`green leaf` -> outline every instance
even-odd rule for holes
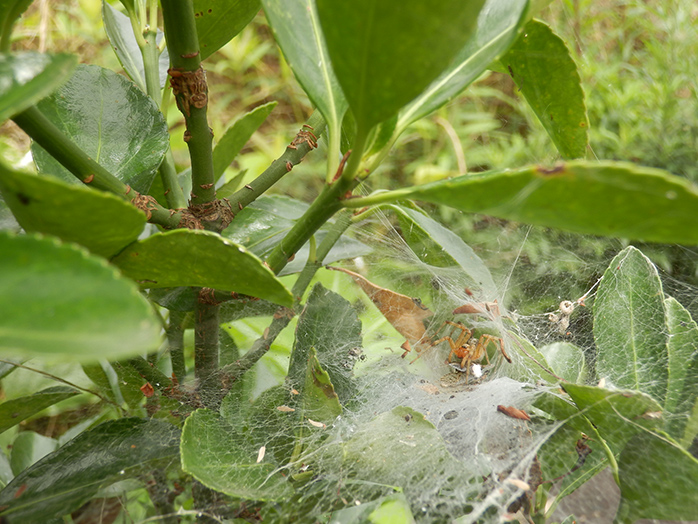
[[[332,156],[339,156],[339,143],[342,119],[347,109],[348,105],[331,65],[324,37],[322,33],[314,0],[263,0],[262,5],[277,42],[294,74],[312,102],[319,110],[327,124],[331,145],[330,149],[336,148]]]
[[[485,0],[464,2],[457,0],[445,0],[437,3],[414,0],[407,3],[396,0],[317,0],[316,5],[332,66],[352,110],[360,133],[367,133],[370,128],[396,114],[399,109],[420,94],[449,64],[474,33],[478,14]]]
[[[235,219],[223,233],[227,238],[246,247],[253,253],[261,258],[265,258],[282,239],[309,207],[306,203],[283,196],[264,196],[259,198],[236,215]],[[347,258],[353,258],[366,255],[372,252],[371,247],[343,234],[322,262],[325,265]],[[309,245],[305,244],[296,254],[293,260],[280,272],[280,276],[295,273],[301,271],[307,262],[309,254]],[[315,234],[316,244],[321,243],[331,222]]]
[[[228,128],[216,145],[213,151],[214,178],[217,181],[240,151],[248,141],[252,135],[261,125],[277,104],[277,102],[270,102],[259,106],[244,115]]]
[[[490,272],[480,258],[471,247],[464,243],[462,239],[446,228],[420,211],[400,206],[394,206],[401,224],[401,233],[416,255],[423,262],[441,267],[460,267],[468,278],[468,286],[483,295],[475,300],[492,300],[497,297],[498,293]]]
[[[689,313],[681,304],[672,297],[668,297],[665,301],[667,317],[668,341],[668,383],[665,409],[675,415],[669,419],[669,432],[675,439],[682,439],[687,420],[698,397],[698,326]]]
[[[165,120],[154,101],[123,76],[97,66],[79,65],[71,79],[58,91],[38,104],[40,111],[93,159],[121,180],[141,193],[147,193],[158,168],[169,146],[169,137]],[[80,182],[35,142],[31,149],[40,172],[57,176],[71,183]]]
[[[521,26],[525,23],[527,2],[517,2],[513,3],[508,0],[487,0],[478,17],[475,31],[462,49],[458,52],[450,66],[419,95],[400,112],[397,128],[399,134],[411,123],[431,113],[455,97],[482,74],[490,66],[493,61],[507,49],[515,39]]]
[[[3,43],[9,44],[13,26],[16,21],[21,15],[31,4],[34,0],[0,0],[0,36],[2,36]]]
[[[276,472],[277,468],[266,454],[262,461],[257,462],[258,450],[250,449],[234,428],[226,423],[219,414],[200,408],[187,418],[183,429],[181,443],[181,454],[182,468],[206,486],[231,496],[247,499],[276,501],[288,498],[294,491],[280,473]]]
[[[53,92],[70,78],[77,64],[76,56],[64,54],[50,55],[33,52],[18,52],[13,54],[0,53],[0,123],[32,106]]]
[[[518,39],[501,61],[505,71],[511,74],[519,89],[548,133],[563,158],[568,159],[585,157],[589,138],[588,133],[589,123],[586,111],[585,99],[578,70],[564,41],[552,32],[550,27],[540,21],[532,20],[526,25]]]
[[[322,422],[326,424],[331,424],[342,412],[342,407],[335,391],[329,375],[322,367],[319,361],[314,347],[310,347],[306,371],[305,383],[302,392],[303,416],[318,422]]]
[[[633,522],[638,519],[655,519],[683,521],[698,521],[698,505],[696,501],[696,488],[698,484],[698,460],[685,450],[661,434],[643,432],[632,438],[619,457],[618,463],[620,482],[621,500],[615,522]]]
[[[0,233],[0,317],[0,349],[10,354],[25,354],[72,361],[111,358],[153,351],[160,343],[160,326],[148,302],[142,297],[133,283],[123,278],[102,259],[91,255],[76,246],[60,244],[57,240],[30,235],[16,236]]]
[[[288,381],[302,393],[306,378],[307,368],[310,364],[312,351],[316,351],[319,363],[328,374],[340,401],[344,403],[355,396],[355,387],[352,380],[352,369],[356,359],[356,349],[362,348],[361,323],[350,303],[338,294],[326,289],[320,284],[316,284],[313,288],[298,322],[295,341],[289,366]]]
[[[656,268],[649,259],[633,246],[629,246],[614,258],[605,272],[599,285],[594,306],[594,336],[597,348],[596,370],[599,377],[604,378],[616,387],[643,391],[662,403],[666,398],[668,370],[667,337],[665,326],[664,295]]]
[[[47,455],[56,450],[58,446],[58,440],[44,436],[32,431],[22,431],[16,437],[12,443],[10,462],[11,468],[15,476],[19,474]],[[0,501],[2,497],[2,493],[0,491]]]
[[[0,192],[19,223],[27,232],[38,232],[54,235],[67,242],[75,242],[85,247],[95,254],[107,257],[114,255],[126,246],[137,239],[145,224],[145,215],[140,211],[119,197],[103,192],[95,191],[81,185],[68,184],[53,177],[37,176],[10,170],[0,163]]]
[[[124,70],[142,91],[146,92],[146,87],[143,57],[133,32],[133,27],[129,18],[114,8],[107,1],[102,0],[102,15],[105,31],[115,53]],[[158,65],[159,69],[160,88],[165,87],[167,80],[167,71],[169,67],[169,55],[166,47],[160,54]],[[160,44],[164,34],[161,30],[157,30],[156,43]]]
[[[367,502],[363,502],[357,506],[351,506],[332,513],[331,524],[362,524],[366,523],[377,524],[414,524],[415,520],[411,511],[410,505],[404,494],[400,493],[383,497]]]
[[[111,261],[127,276],[149,288],[191,286],[206,287],[235,292],[262,298],[281,305],[290,306],[293,300],[291,294],[262,261],[242,247],[214,233],[198,230],[178,230],[155,234],[141,241],[131,244]]]
[[[609,390],[597,387],[564,383],[563,388],[568,393],[582,413],[595,427],[614,452],[618,453],[632,436],[643,430],[654,430],[660,428],[663,422],[661,405],[649,396],[640,392],[625,390]]]
[[[78,390],[65,386],[55,386],[43,390],[31,395],[10,400],[0,404],[0,433],[18,424],[24,420],[61,401],[79,394]]]
[[[545,360],[553,372],[564,380],[573,383],[584,383],[587,376],[587,371],[582,349],[575,345],[567,342],[557,342],[539,348],[540,353],[544,356]]]
[[[193,4],[195,15],[196,26],[200,49],[200,56],[203,61],[231,40],[251,21],[260,9],[260,0],[194,0]]]
[[[698,189],[687,180],[660,170],[622,162],[589,162],[578,160],[562,164],[550,169],[539,166],[531,166],[514,170],[498,171],[464,175],[419,186],[379,193],[373,196],[345,201],[345,205],[360,207],[404,199],[417,199],[448,206],[467,212],[480,213],[516,221],[590,234],[631,238],[636,240],[698,244],[698,228],[695,224],[695,210],[698,206]]]
[[[179,430],[171,425],[160,421],[126,418],[107,422],[81,434],[21,473],[0,492],[0,504],[4,509],[0,514],[12,522],[46,522],[50,519],[70,513],[89,500],[102,488],[150,469],[150,463],[156,460],[171,461],[178,457]]]

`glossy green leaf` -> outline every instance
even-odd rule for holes
[[[143,57],[133,32],[133,27],[129,18],[110,5],[106,0],[102,0],[102,15],[105,31],[117,58],[128,75],[139,87],[142,91],[147,92],[146,87]],[[160,84],[161,89],[166,85],[169,65],[169,55],[166,47],[160,55],[158,64]],[[159,44],[164,36],[163,32],[158,29],[155,43]]]
[[[480,258],[471,247],[464,243],[460,237],[423,213],[417,210],[395,206],[400,222],[402,235],[420,260],[426,263],[442,267],[460,267],[467,278],[467,286],[481,296],[475,300],[491,301],[497,297],[497,288],[488,269]]]
[[[258,500],[284,500],[292,494],[293,490],[281,474],[276,472],[277,466],[270,462],[270,457],[266,455],[261,461],[257,461],[259,452],[250,448],[233,427],[229,425],[221,416],[208,410],[199,409],[187,418],[183,429],[181,443],[181,454],[182,468],[207,487],[235,497]]]
[[[126,78],[106,69],[96,66],[79,65],[71,79],[53,95],[41,101],[38,106],[42,113],[79,146],[86,153],[115,176],[141,193],[147,192],[169,145],[167,125],[162,114],[152,99]],[[35,142],[31,149],[40,172],[57,176],[69,182],[80,183],[77,179]]]
[[[373,126],[395,115],[399,109],[420,94],[449,64],[474,33],[478,14],[485,0],[460,1],[448,0],[435,3],[416,0],[408,2],[393,0],[317,0],[316,5],[332,66],[352,110],[360,133],[366,133]]]
[[[549,168],[531,166],[514,170],[496,171],[465,175],[414,187],[379,193],[373,196],[345,202],[348,206],[354,207],[391,202],[403,199],[417,199],[448,206],[467,212],[480,213],[517,221],[589,234],[623,237],[647,241],[698,244],[698,227],[695,220],[695,210],[698,206],[698,188],[687,180],[664,171],[622,162],[598,162],[572,161]]]
[[[661,405],[649,396],[640,392],[625,390],[609,390],[597,387],[563,383],[564,390],[568,393],[582,413],[594,426],[603,439],[607,442],[614,453],[618,453],[632,436],[643,430],[654,430],[659,428],[663,425]]]
[[[557,342],[539,348],[551,370],[565,381],[575,383],[584,383],[587,373],[584,357],[582,349],[575,345],[567,342]]]
[[[9,400],[0,404],[0,433],[18,424],[24,420],[61,401],[79,394],[78,390],[65,386],[55,386],[43,390],[28,396]]]
[[[19,223],[27,232],[36,232],[54,235],[65,241],[78,243],[98,255],[110,257],[138,238],[146,222],[144,214],[124,200],[108,193],[95,191],[81,185],[68,184],[54,177],[38,176],[13,171],[0,164],[0,192]]]
[[[53,92],[70,78],[77,64],[76,56],[64,54],[50,55],[33,52],[19,52],[11,54],[0,52],[0,123],[22,111],[32,106]]]
[[[605,379],[616,387],[642,391],[663,403],[666,396],[668,371],[667,336],[665,328],[665,311],[662,287],[656,268],[649,259],[633,246],[629,246],[614,258],[605,272],[599,285],[594,306],[594,336],[597,348],[596,371],[598,376]]]
[[[193,5],[195,13],[196,28],[200,47],[200,55],[202,60],[208,57],[232,39],[252,20],[261,7],[259,0],[194,0]]]
[[[292,302],[291,294],[266,266],[254,255],[242,247],[214,233],[198,230],[178,230],[155,234],[141,241],[131,244],[111,261],[127,276],[150,288],[188,286],[207,287],[254,296],[282,305],[290,306]]]
[[[306,203],[283,196],[264,196],[259,198],[236,215],[235,219],[223,233],[229,239],[244,246],[261,258],[265,258],[282,239],[309,207]],[[371,247],[343,234],[322,262],[325,265],[343,259],[366,255],[372,252]],[[280,275],[286,275],[301,271],[307,262],[309,254],[309,245],[305,244],[296,254],[293,260],[281,271]],[[315,234],[316,244],[321,243],[326,233],[325,227]]]
[[[667,346],[668,352],[668,383],[665,409],[673,414],[669,421],[669,433],[679,441],[683,436],[687,420],[698,398],[698,326],[689,313],[680,303],[670,296],[665,302],[667,316],[668,340]]]
[[[245,145],[253,134],[261,125],[277,104],[277,102],[270,102],[259,106],[247,113],[229,127],[221,138],[217,143],[213,151],[213,158],[214,174],[215,180],[218,180],[225,170]]]
[[[524,28],[522,33],[506,55],[501,58],[501,63],[506,71],[512,76],[519,89],[548,133],[563,158],[568,159],[585,157],[589,138],[588,133],[589,123],[586,111],[585,99],[578,70],[564,41],[555,34],[548,25],[532,19]]]
[[[20,474],[0,492],[1,515],[13,522],[46,522],[53,518],[68,514],[92,498],[100,489],[120,480],[149,471],[152,462],[158,460],[168,463],[178,458],[179,430],[172,425],[155,420],[125,418],[104,423],[79,435]]]
[[[319,363],[327,372],[340,401],[344,403],[355,396],[355,386],[352,380],[352,369],[357,357],[357,350],[362,348],[361,323],[350,303],[338,294],[326,289],[320,284],[316,284],[313,288],[298,322],[295,341],[289,366],[288,379],[293,386],[302,393],[306,378],[306,370],[310,362],[312,350],[316,351]]]
[[[148,302],[142,297],[134,284],[120,276],[117,271],[102,259],[91,255],[77,246],[61,244],[57,240],[31,235],[16,236],[0,233],[0,309],[0,349],[8,354],[24,354],[71,361],[110,358],[148,352],[158,347],[160,340],[160,326]]]
[[[294,74],[312,102],[317,107],[327,124],[330,140],[336,150],[332,154],[338,157],[342,119],[347,109],[348,105],[331,65],[324,36],[321,29],[314,0],[261,0],[264,10],[277,42]]]
[[[661,434],[642,432],[631,439],[619,457],[618,462],[621,496],[621,501],[616,518],[619,523],[629,523],[641,518],[683,521],[698,521],[697,489],[698,485],[698,460],[685,450]]]
[[[450,66],[419,95],[400,112],[397,128],[399,133],[411,123],[431,113],[456,96],[481,75],[499,55],[506,51],[515,39],[521,26],[525,21],[527,2],[511,2],[507,0],[487,0],[479,14],[475,31],[463,48],[459,50]]]
[[[302,393],[303,416],[322,423],[331,424],[342,412],[342,407],[335,391],[329,375],[322,367],[319,361],[314,347],[311,347],[309,351],[306,373],[305,382]]]

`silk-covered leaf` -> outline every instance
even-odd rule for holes
[[[218,414],[208,410],[199,409],[187,418],[183,429],[181,443],[181,458],[183,470],[191,475],[204,485],[217,491],[239,498],[259,500],[284,500],[294,493],[288,481],[277,471],[277,465],[270,461],[270,456],[266,456],[259,460],[260,453],[255,449],[250,449],[249,442],[241,438],[235,428],[231,426]]]
[[[281,305],[291,306],[292,302],[291,294],[262,261],[244,248],[214,233],[198,230],[177,229],[173,231],[158,233],[130,245],[111,261],[127,276],[137,281],[147,288],[189,286],[206,287],[235,292],[262,298]]]
[[[106,422],[79,435],[16,476],[0,493],[0,515],[11,522],[46,522],[70,513],[92,498],[101,489],[117,481],[150,471],[153,461],[164,461],[165,465],[178,458],[179,430],[166,422],[133,418],[126,418]]]
[[[126,78],[106,69],[96,66],[80,65],[67,83],[52,95],[38,103],[39,110],[94,160],[122,181],[142,193],[147,193],[159,166],[169,146],[169,136],[165,119],[152,99]],[[80,183],[75,177],[35,142],[31,149],[40,172],[56,176],[73,183]]]
[[[160,344],[160,326],[149,304],[140,294],[134,283],[124,278],[103,259],[89,254],[78,246],[60,243],[55,239],[32,235],[14,236],[0,232],[0,349],[8,354],[22,354],[67,361],[115,358],[152,351]]]
[[[595,366],[598,376],[616,387],[643,391],[663,404],[666,396],[668,375],[668,357],[664,297],[661,282],[656,268],[649,259],[633,246],[629,246],[618,254],[610,263],[599,285],[594,306],[594,337],[598,353]]]
[[[0,123],[14,115],[32,106],[51,93],[67,81],[71,76],[77,64],[76,56],[64,54],[50,55],[33,52],[19,52],[15,53],[0,53]]]
[[[0,192],[20,225],[28,232],[36,232],[54,235],[65,241],[78,243],[97,255],[108,257],[113,255],[138,238],[145,224],[145,217],[143,213],[122,199],[110,194],[89,189],[81,185],[68,184],[53,177],[30,175],[11,170],[0,164]]]
[[[61,401],[72,397],[80,393],[80,392],[70,387],[64,386],[53,386],[28,396],[17,398],[3,402],[0,406],[0,433],[18,424],[24,420]]]

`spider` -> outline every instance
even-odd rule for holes
[[[459,322],[445,321],[436,333],[438,335],[447,324],[454,327],[450,335],[444,336],[431,343],[430,347],[435,346],[444,341],[448,342],[451,350],[445,362],[460,371],[466,370],[466,382],[468,381],[471,364],[480,361],[484,356],[488,364],[490,363],[487,349],[490,343],[494,343],[507,361],[512,364],[511,358],[505,353],[503,342],[501,338],[486,334],[481,335],[478,339],[473,338],[473,331],[468,328]],[[455,355],[460,361],[460,367],[456,367],[457,361],[452,363],[451,359]],[[455,342],[452,336],[456,329],[461,330]]]

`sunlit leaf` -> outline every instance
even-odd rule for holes
[[[151,351],[159,345],[161,328],[149,304],[131,281],[123,278],[103,259],[90,255],[78,246],[61,244],[57,240],[30,235],[16,236],[0,233],[0,340],[0,349],[8,354],[35,355],[71,361],[113,358]]]
[[[668,370],[667,339],[665,328],[664,294],[656,268],[649,259],[633,246],[629,246],[618,254],[611,262],[600,283],[594,305],[594,337],[597,348],[596,371],[599,377],[604,378],[616,387],[642,391],[663,403],[666,395]]]
[[[495,59],[511,45],[525,19],[527,2],[512,2],[508,0],[487,0],[478,16],[475,31],[465,45],[457,54],[448,68],[421,93],[401,111],[397,126],[400,133],[409,124],[429,114],[456,96],[481,75]]]
[[[584,383],[587,373],[583,351],[579,347],[567,342],[557,342],[539,348],[551,370],[556,374],[566,381],[574,383]]]
[[[291,294],[262,261],[242,247],[214,233],[197,230],[180,229],[163,233],[155,234],[141,241],[131,244],[111,261],[127,276],[150,288],[188,286],[207,287],[250,295],[283,305],[289,306],[293,303]]]
[[[111,71],[97,66],[80,65],[67,83],[51,96],[37,104],[41,112],[93,159],[125,183],[142,193],[147,192],[169,145],[167,125],[162,114],[153,100],[126,78]],[[35,142],[31,149],[40,172],[60,177],[69,182],[80,183],[75,177]]]
[[[77,64],[76,56],[66,54],[50,55],[31,52],[19,52],[11,54],[0,53],[0,123],[14,115],[30,107],[65,83],[71,76]]]
[[[156,460],[168,462],[176,459],[178,455],[179,430],[172,425],[155,420],[126,418],[107,422],[81,434],[21,473],[0,492],[1,515],[13,522],[47,522],[54,518],[70,513],[92,498],[100,489],[118,481],[150,470],[152,462]]]
[[[200,49],[200,55],[202,60],[208,57],[228,42],[242,30],[254,17],[261,7],[259,0],[193,0],[197,33]]]
[[[522,33],[508,52],[501,59],[501,63],[506,71],[512,76],[520,91],[527,101],[550,136],[563,158],[570,159],[586,156],[589,123],[587,118],[585,101],[578,70],[564,41],[560,38],[544,23],[533,20],[525,26]]]
[[[332,513],[332,524],[361,524],[365,523],[378,524],[414,524],[415,520],[408,501],[402,492],[397,494],[384,497],[357,505],[348,507]]]
[[[107,257],[114,255],[124,247],[137,239],[145,224],[145,215],[140,211],[122,199],[110,194],[89,189],[81,185],[68,184],[53,177],[30,175],[11,170],[0,164],[0,192],[19,223],[28,232],[38,232],[54,235],[65,241],[81,244],[95,254]]]
[[[222,493],[245,499],[264,500],[284,500],[294,492],[291,486],[276,470],[277,466],[269,461],[270,456],[258,462],[259,451],[250,449],[233,428],[218,414],[201,408],[188,417],[183,428],[181,443],[181,452],[182,468],[203,484]]]
[[[460,176],[423,185],[379,193],[374,196],[345,201],[345,205],[350,207],[392,202],[403,199],[417,199],[448,206],[467,212],[479,213],[517,221],[589,234],[622,237],[647,241],[698,244],[698,228],[695,221],[695,210],[698,206],[698,188],[687,180],[664,171],[622,162],[589,162],[577,160],[548,168],[533,166],[512,170],[487,172]]]
[[[472,35],[475,29],[478,14],[485,0],[462,1],[452,0],[433,2],[386,0],[317,0],[316,5],[332,66],[355,117],[360,133],[367,133],[372,126],[393,116],[402,107],[422,92],[447,66]]]

